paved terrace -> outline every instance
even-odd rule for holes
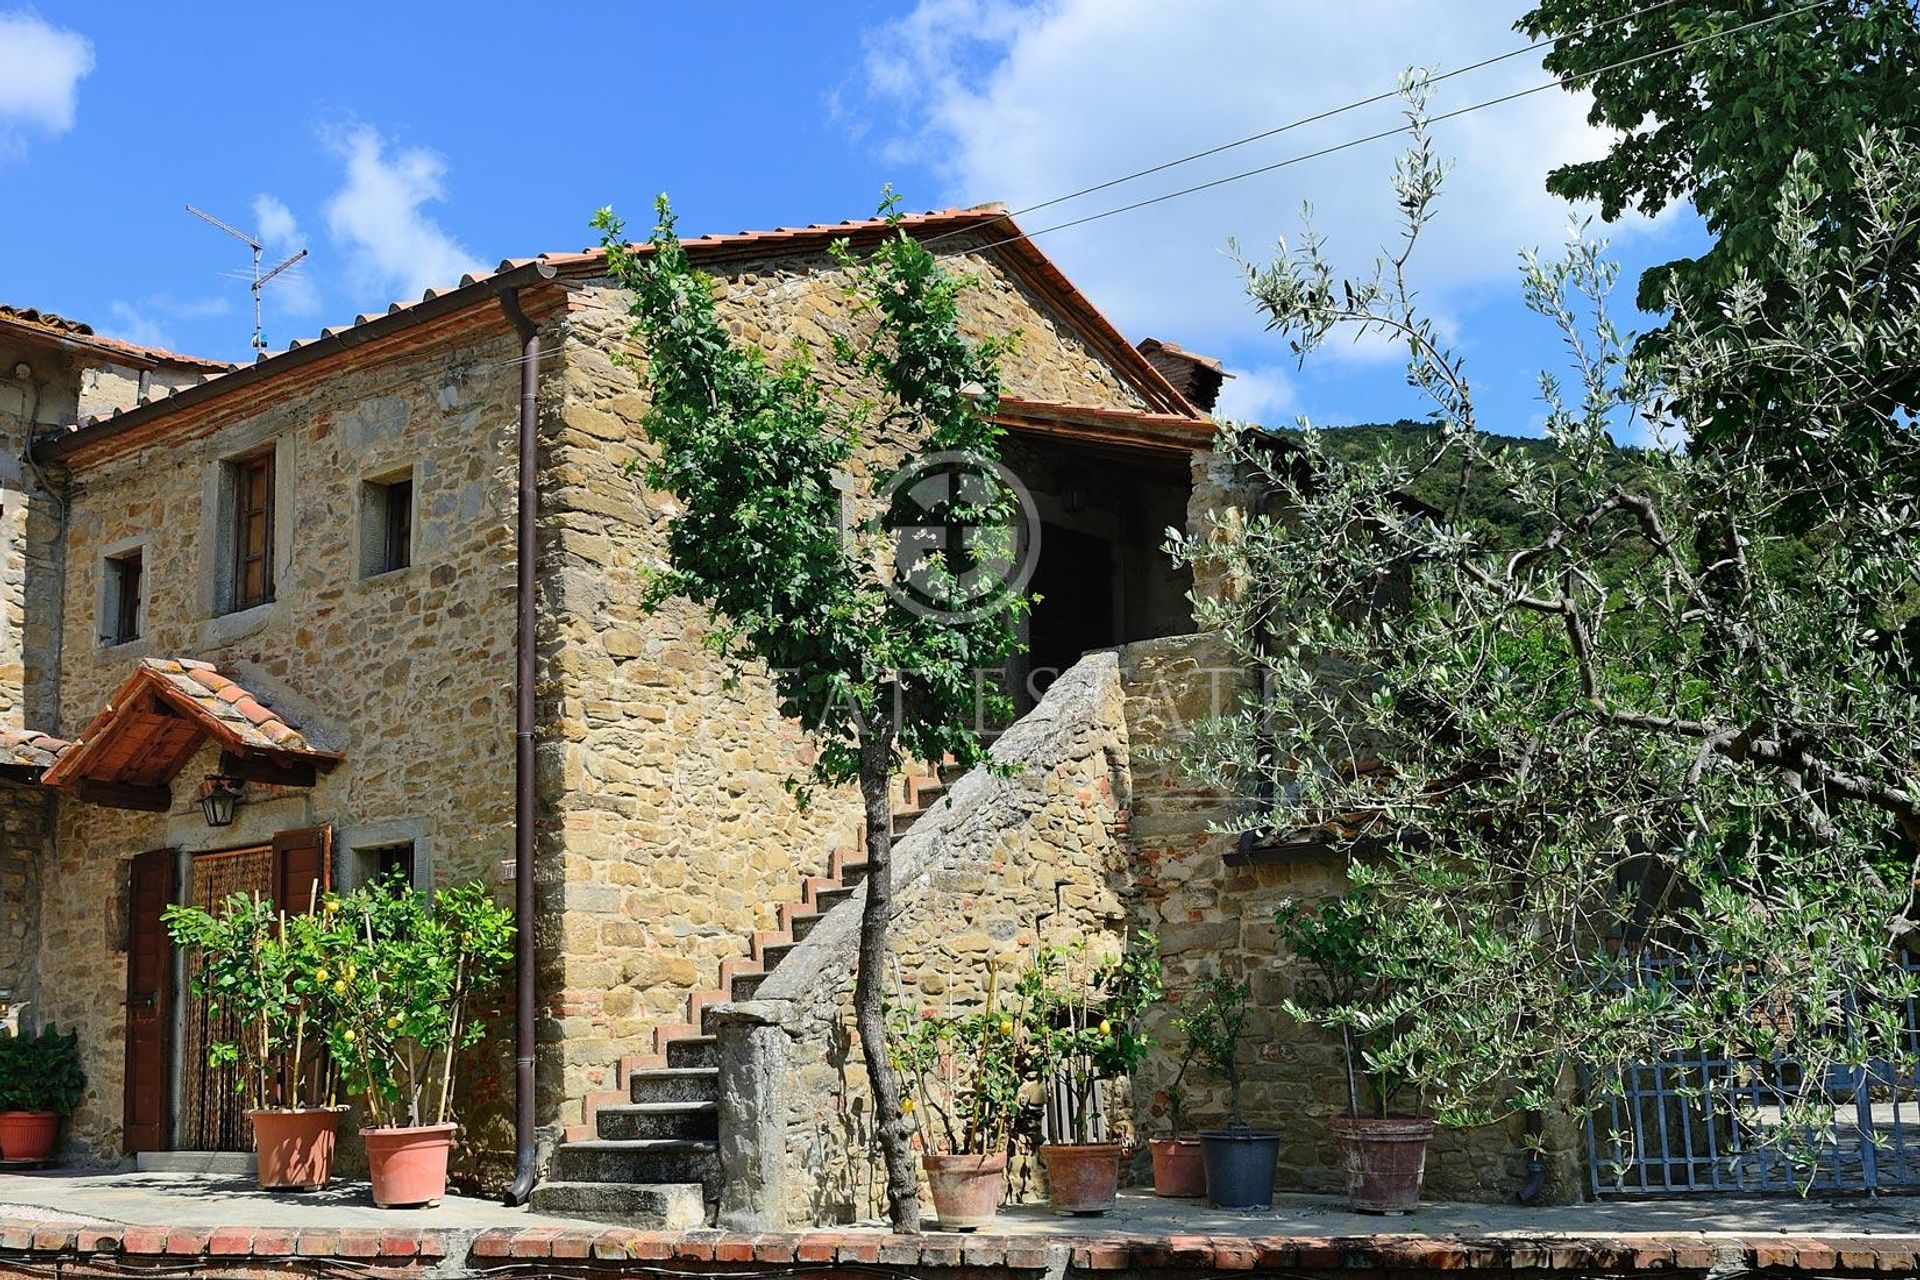
[[[872,1226],[755,1235],[718,1231],[650,1232],[532,1214],[458,1196],[431,1210],[383,1211],[372,1207],[363,1184],[343,1183],[321,1194],[266,1195],[242,1179],[176,1174],[57,1174],[0,1174],[0,1275],[90,1279],[164,1273],[227,1278],[278,1276],[404,1280],[483,1275],[600,1278],[724,1273],[728,1277],[864,1274],[962,1280],[990,1275],[1035,1280],[1101,1273],[1112,1280],[1210,1272],[1270,1273],[1298,1277],[1377,1275],[1405,1280],[1463,1271],[1489,1276],[1670,1276],[1920,1276],[1920,1199],[1742,1200],[1722,1197],[1539,1208],[1436,1203],[1397,1220],[1356,1216],[1328,1197],[1285,1196],[1268,1212],[1226,1212],[1130,1191],[1104,1219],[1059,1218],[1033,1207],[1005,1210],[991,1233],[899,1237]]]

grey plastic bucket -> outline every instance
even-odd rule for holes
[[[1205,1132],[1201,1134],[1209,1204],[1217,1209],[1271,1208],[1280,1134],[1237,1128],[1229,1131]]]

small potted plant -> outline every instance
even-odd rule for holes
[[[1109,1211],[1115,1202],[1124,1147],[1095,1129],[1096,1088],[1137,1071],[1153,1044],[1138,1025],[1143,1011],[1163,995],[1157,937],[1144,932],[1130,939],[1119,958],[1098,967],[1083,982],[1070,970],[1067,953],[1056,947],[1041,951],[1022,976],[1017,988],[1031,1027],[1033,1077],[1048,1107],[1050,1140],[1038,1149],[1047,1174],[1050,1206],[1057,1212],[1089,1217]]]
[[[1375,944],[1380,935],[1377,911],[1363,890],[1355,890],[1311,908],[1299,903],[1284,904],[1276,913],[1276,925],[1290,949],[1314,970],[1314,980],[1302,988],[1302,998],[1286,1000],[1283,1007],[1293,1018],[1337,1034],[1344,1055],[1347,1114],[1331,1118],[1328,1125],[1341,1146],[1349,1201],[1355,1211],[1380,1214],[1406,1214],[1417,1208],[1423,1182],[1426,1151],[1436,1122],[1421,1113],[1417,1089],[1413,1115],[1393,1115],[1392,1101],[1410,1088],[1408,1080],[1389,1067],[1380,1049],[1404,1025],[1420,995],[1409,979],[1422,964],[1380,954]]]
[[[234,1069],[237,1089],[244,1095],[254,1134],[258,1186],[267,1190],[318,1190],[330,1180],[339,1119],[346,1108],[338,1104],[338,1069],[325,1050],[327,1028],[335,1009],[339,979],[329,968],[331,916],[326,913],[289,914],[258,895],[233,894],[214,912],[182,904],[168,907],[163,918],[176,944],[195,952],[200,963],[192,988],[234,1019],[235,1039],[209,1045],[208,1066]]]
[[[1167,1198],[1193,1198],[1203,1196],[1206,1191],[1202,1146],[1199,1138],[1184,1136],[1182,1121],[1187,1094],[1186,1077],[1195,1057],[1194,1041],[1185,1038],[1173,1080],[1160,1092],[1165,1099],[1170,1132],[1168,1137],[1149,1139],[1155,1194]]]
[[[1249,990],[1246,983],[1217,973],[1203,982],[1200,1007],[1176,1023],[1202,1065],[1229,1086],[1230,1120],[1226,1129],[1201,1133],[1208,1200],[1216,1208],[1270,1208],[1280,1136],[1277,1132],[1253,1130],[1245,1121],[1242,1108],[1239,1049],[1245,1028]]]
[[[0,1159],[40,1163],[49,1160],[57,1149],[61,1122],[77,1108],[85,1085],[74,1031],[62,1034],[50,1023],[37,1034],[24,1029],[17,1035],[0,1037]]]
[[[997,980],[991,979],[983,1007],[963,1014],[897,1011],[890,1027],[890,1053],[907,1092],[902,1107],[916,1125],[923,1167],[939,1223],[943,1229],[966,1232],[991,1223],[1004,1196],[1007,1165],[1022,1084],[1025,1020],[999,1006]]]
[[[365,1097],[368,1123],[362,1128],[375,1204],[384,1208],[434,1205],[444,1196],[454,1135],[453,1090],[459,1054],[483,1038],[485,1026],[469,1012],[469,1002],[498,983],[512,957],[513,917],[477,881],[428,893],[410,887],[403,873],[398,872],[338,900],[337,915],[347,939],[340,962],[340,1013],[329,1030],[329,1048],[342,1067],[349,1087]]]

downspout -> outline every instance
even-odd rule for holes
[[[1544,1191],[1547,1178],[1547,1165],[1539,1150],[1544,1128],[1544,1118],[1541,1111],[1534,1109],[1526,1113],[1527,1156],[1526,1177],[1516,1195],[1517,1202],[1523,1205],[1532,1206],[1538,1204]]]
[[[526,1203],[537,1179],[535,1100],[536,1004],[534,863],[535,859],[535,572],[538,446],[538,388],[540,357],[538,328],[521,309],[516,288],[499,292],[501,308],[522,339],[521,390],[518,431],[517,564],[517,609],[515,695],[514,826],[516,993],[515,1052],[515,1177],[505,1196],[505,1203],[514,1207]]]

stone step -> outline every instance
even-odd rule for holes
[[[670,1139],[717,1140],[717,1103],[709,1101],[617,1105],[599,1108],[595,1117],[597,1138],[618,1141],[665,1138]]]
[[[653,1184],[547,1181],[533,1189],[529,1207],[536,1212],[603,1221],[650,1230],[685,1230],[708,1226],[708,1209],[703,1186],[698,1182]]]
[[[628,1081],[631,1101],[637,1104],[660,1102],[713,1101],[718,1097],[718,1071],[716,1067],[695,1067],[683,1068],[670,1067],[646,1069],[634,1072]]]
[[[815,898],[816,910],[822,915],[852,898],[856,891],[856,886],[843,886],[818,892]]]
[[[798,943],[792,941],[763,946],[761,953],[761,961],[764,969],[770,973],[794,950]]]
[[[791,930],[795,943],[805,939],[822,917],[820,913],[814,912],[797,913],[791,919]]]
[[[930,809],[943,798],[950,788],[946,782],[923,782],[914,787],[914,807],[923,810]]]
[[[891,826],[892,835],[896,838],[903,836],[909,832],[924,813],[922,809],[907,809],[893,812]]]
[[[718,1199],[720,1166],[717,1140],[671,1139],[649,1139],[614,1141],[595,1139],[576,1143],[564,1143],[554,1150],[552,1175],[555,1181],[618,1183],[650,1185],[665,1183],[699,1183],[705,1188],[706,1199]]]
[[[735,975],[731,980],[731,995],[733,1000],[738,1001],[752,1000],[760,987],[770,975],[762,972]]]
[[[863,859],[862,861],[843,863],[840,869],[841,873],[839,878],[842,885],[849,887],[856,886],[865,881],[868,871],[868,865]]]
[[[945,786],[950,787],[966,775],[969,770],[957,764],[943,763],[938,769],[937,773],[940,783]]]
[[[718,1043],[716,1037],[705,1035],[690,1035],[668,1041],[666,1048],[667,1066],[675,1068],[714,1068],[718,1066]]]

